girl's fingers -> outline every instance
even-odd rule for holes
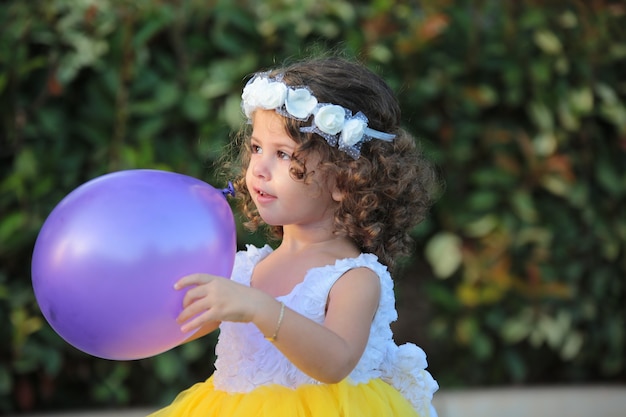
[[[193,303],[193,302],[206,296],[207,293],[206,288],[197,286],[196,286],[187,290],[184,296],[183,301],[183,308],[186,308]]]
[[[204,311],[210,310],[211,306],[209,302],[205,299],[201,299],[195,300],[192,298],[187,300],[188,293],[185,298],[183,305],[183,309],[177,318],[178,323],[183,323],[192,317]]]
[[[199,273],[191,274],[184,277],[180,279],[174,284],[174,289],[179,290],[189,286],[195,285],[199,285],[204,284],[210,282],[216,278],[215,276],[207,274]]]
[[[191,315],[185,320],[178,319],[179,323],[182,323],[180,330],[184,333],[186,333],[190,331],[200,327],[205,323],[212,321],[214,321],[210,319],[210,311],[205,309],[204,313],[197,315]],[[191,319],[188,318],[191,317]]]
[[[187,289],[182,301],[183,310],[177,318],[177,322],[183,325],[184,330],[199,327],[208,322],[219,321],[234,321],[241,322],[250,321],[252,316],[250,303],[251,297],[250,288],[221,277],[205,274],[193,274],[181,278],[174,286],[178,289]]]

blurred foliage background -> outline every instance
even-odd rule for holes
[[[319,52],[335,49],[359,58],[388,81],[400,96],[406,128],[416,135],[439,168],[448,186],[428,220],[414,231],[417,247],[397,278],[400,319],[396,328],[397,338],[421,344],[429,355],[430,368],[444,389],[496,385],[619,383],[626,382],[626,6],[620,1],[484,1],[208,0],[11,0],[0,4],[0,412],[166,404],[176,392],[212,373],[214,336],[145,360],[120,363],[93,358],[66,344],[45,322],[34,299],[30,279],[30,258],[38,231],[52,209],[70,190],[97,176],[120,169],[151,168],[176,171],[214,183],[217,172],[214,163],[243,119],[238,105],[245,77],[256,70]],[[241,233],[240,242],[260,242],[262,238]]]

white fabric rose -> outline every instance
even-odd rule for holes
[[[399,347],[396,354],[396,366],[402,370],[419,369],[425,369],[427,366],[426,354],[421,348],[411,343],[407,343],[400,346]]]
[[[257,77],[253,82],[248,84],[244,89],[242,95],[244,112],[249,119],[256,108],[273,109],[280,107],[284,104],[287,93],[287,89],[286,85],[280,82],[270,81],[264,77]]]
[[[366,123],[362,120],[354,118],[345,122],[345,123],[341,132],[341,137],[340,142],[345,146],[349,147],[354,145],[358,143],[363,137],[366,127]]]
[[[299,88],[297,89],[288,89],[285,104],[286,109],[289,114],[299,119],[307,119],[316,106],[318,102],[308,89],[304,88]]]
[[[436,411],[431,405],[431,401],[434,393],[438,390],[439,386],[430,373],[425,369],[427,366],[426,354],[421,348],[411,343],[407,343],[400,346],[393,344],[388,345],[386,357],[387,361],[383,368],[383,379],[392,385],[408,399],[421,416],[430,417],[436,417]]]
[[[253,113],[258,109],[275,110],[280,116],[306,121],[313,113],[314,119],[310,125],[300,127],[300,132],[307,133],[315,133],[324,138],[331,147],[335,147],[355,159],[360,157],[361,148],[360,144],[366,140],[377,139],[390,142],[395,138],[395,134],[387,133],[368,128],[368,118],[361,112],[357,112],[354,116],[350,110],[339,105],[328,103],[320,103],[307,86],[291,87],[282,81],[283,75],[279,74],[276,78],[271,78],[267,72],[256,74],[245,86],[242,93],[242,109],[251,124]]]
[[[338,105],[325,105],[318,109],[315,115],[315,124],[320,131],[330,135],[335,135],[343,129],[346,112],[345,112],[344,108]]]
[[[439,385],[429,372],[425,370],[420,370],[424,382],[424,386],[425,398],[432,399],[434,393],[439,390]]]

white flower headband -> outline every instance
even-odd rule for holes
[[[244,87],[242,95],[242,109],[250,122],[252,114],[258,108],[269,110],[273,109],[280,115],[305,122],[312,115],[314,116],[310,126],[301,127],[299,131],[316,133],[324,138],[330,146],[335,146],[355,159],[359,157],[362,144],[372,139],[376,139],[391,142],[396,135],[378,131],[367,127],[368,119],[361,111],[353,115],[351,111],[339,105],[328,103],[320,103],[307,86],[291,87],[282,82],[282,76],[275,78],[270,78],[267,73],[257,73]]]

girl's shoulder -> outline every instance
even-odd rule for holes
[[[367,253],[363,253],[355,257],[338,259],[333,263],[324,266],[316,267],[309,269],[302,282],[296,285],[293,290],[292,294],[304,293],[311,294],[317,293],[325,301],[331,289],[338,280],[343,277],[345,273],[353,269],[365,267],[373,271],[379,277],[384,294],[393,289],[393,283],[386,266],[380,263],[375,255]]]
[[[362,253],[357,256],[338,259],[326,265],[310,268],[301,282],[295,285],[292,291],[284,297],[288,298],[300,292],[308,292],[313,291],[325,297],[337,280],[350,270],[363,267],[370,269],[379,277],[384,294],[393,290],[393,282],[387,267],[381,263],[376,255],[369,253]],[[250,280],[255,266],[273,252],[273,248],[268,245],[257,247],[253,245],[247,245],[245,250],[239,251],[236,255],[231,280],[250,286]]]
[[[370,269],[379,276],[388,276],[389,274],[386,266],[381,263],[376,255],[369,253],[362,253],[355,257],[337,259],[334,264],[325,266],[320,268],[328,268],[336,271],[342,274],[352,269],[364,267]]]

